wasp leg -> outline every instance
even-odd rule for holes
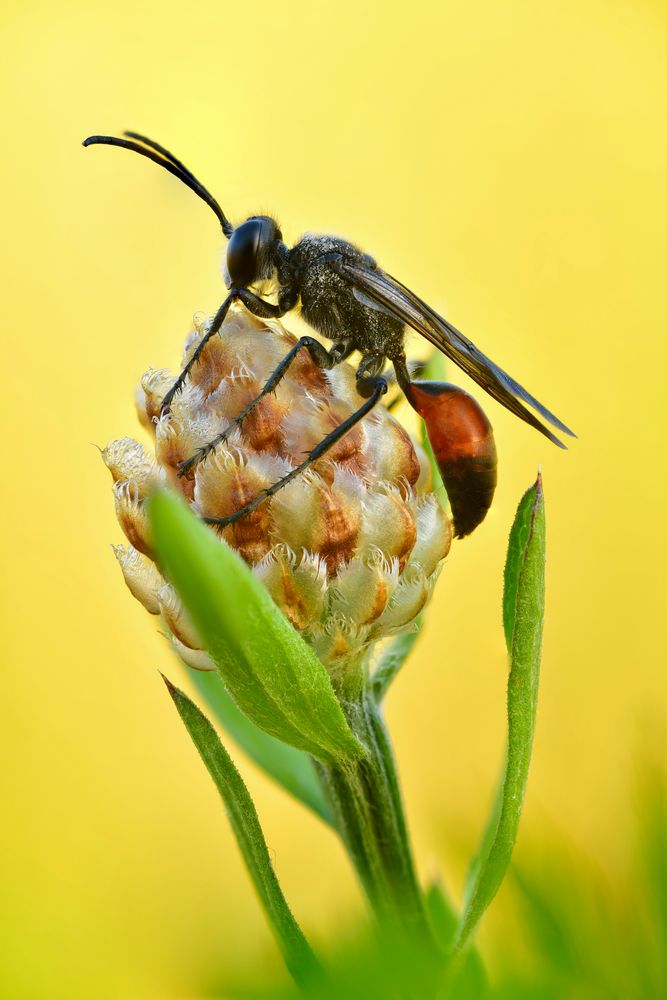
[[[232,303],[238,294],[234,289],[224,301],[216,313],[208,329],[197,346],[192,356],[179,375],[175,382],[162,401],[160,415],[168,413],[172,402],[175,395],[182,390],[185,381],[193,367],[197,362],[204,348],[212,336],[219,331]]]
[[[265,396],[274,391],[285,376],[289,368],[302,348],[307,349],[314,363],[322,370],[330,369],[344,359],[353,349],[349,341],[342,341],[334,345],[330,351],[312,337],[304,336],[299,340],[282,360],[270,376],[259,394],[234,418],[224,430],[204,446],[196,450],[191,457],[179,464],[178,476],[183,477],[190,473],[192,469],[220,444],[226,441],[235,428],[239,427]]]
[[[391,358],[397,382],[404,394],[409,398],[409,394],[412,378],[405,354],[404,353],[395,358]]]
[[[246,307],[254,315],[264,319],[281,317],[288,310],[280,306],[264,300],[247,289],[240,289],[236,291],[236,296]]]
[[[294,307],[298,299],[298,295],[293,285],[287,285],[280,290],[278,305],[268,302],[247,289],[238,290],[237,296],[251,313],[261,318],[280,318]]]
[[[167,413],[175,395],[182,390],[185,381],[193,367],[198,360],[204,348],[212,336],[219,332],[232,302],[236,300],[241,300],[249,311],[261,318],[278,318],[287,310],[271,303],[263,300],[246,289],[232,289],[227,297],[216,313],[209,328],[197,346],[192,356],[179,375],[175,383],[165,396],[161,405],[161,415]]]
[[[357,379],[357,388],[361,396],[367,397],[365,402],[311,450],[306,459],[283,478],[260,492],[253,500],[231,515],[223,518],[204,518],[205,522],[222,528],[234,523],[255,510],[268,499],[306,470],[321,457],[374,408],[388,388],[387,379],[381,376],[363,375]]]

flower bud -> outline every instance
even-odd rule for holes
[[[426,603],[452,539],[450,522],[431,490],[431,472],[423,451],[385,408],[378,406],[305,472],[256,509],[220,532],[221,538],[241,554],[289,620],[314,649],[337,683],[377,641],[410,629]],[[181,393],[175,395],[168,414],[160,416],[161,402],[175,379],[162,369],[145,374],[136,397],[140,421],[154,436],[154,456],[129,437],[110,443],[101,454],[113,477],[117,516],[130,545],[114,549],[130,591],[153,614],[161,614],[180,656],[198,670],[213,666],[177,596],[151,560],[150,534],[144,502],[154,484],[167,481],[180,490],[200,517],[227,517],[292,470],[321,439],[362,404],[356,390],[354,369],[345,363],[326,373],[317,368],[305,350],[301,352],[273,394],[266,396],[239,427],[184,478],[177,477],[178,465],[220,433],[258,393],[275,367],[296,341],[278,322],[262,322],[240,307],[231,310],[219,334],[208,342]],[[186,342],[184,363],[189,360],[207,326],[200,318]]]

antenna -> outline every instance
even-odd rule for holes
[[[163,167],[184,183],[188,187],[210,207],[220,222],[224,234],[228,239],[235,229],[225,215],[217,201],[185,165],[166,149],[152,140],[138,133],[130,132],[124,132],[128,139],[109,136],[96,135],[88,137],[83,143],[84,147],[97,144],[115,146],[131,150],[144,156]]]

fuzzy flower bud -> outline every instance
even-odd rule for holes
[[[276,603],[335,676],[377,641],[410,630],[429,597],[441,563],[450,548],[452,526],[432,492],[429,463],[403,427],[380,405],[309,469],[251,513],[219,532],[224,541],[238,551],[269,591]],[[212,665],[175,592],[160,574],[153,561],[145,501],[154,485],[167,481],[181,491],[199,517],[225,517],[233,513],[296,466],[316,444],[363,402],[356,392],[354,368],[345,363],[326,373],[318,369],[304,349],[272,395],[266,396],[232,435],[197,465],[188,478],[177,477],[178,465],[219,434],[260,391],[265,381],[296,341],[279,323],[260,321],[241,308],[231,311],[219,335],[209,341],[181,393],[174,398],[169,413],[160,417],[160,404],[175,378],[162,370],[147,372],[136,395],[140,421],[153,435],[154,455],[132,438],[111,442],[101,454],[113,477],[117,517],[130,545],[114,548],[129,589],[151,614],[161,614],[181,657],[192,666],[204,670]],[[207,326],[199,319],[186,342],[184,364],[190,358]]]

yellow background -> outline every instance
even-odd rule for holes
[[[423,873],[442,865],[456,893],[500,764],[505,670],[499,610],[504,547],[515,504],[541,464],[548,503],[548,603],[538,732],[520,846],[564,836],[622,892],[636,763],[660,750],[664,723],[665,403],[667,15],[660,2],[627,2],[319,3],[61,3],[5,3],[2,16],[3,169],[3,626],[2,823],[4,992],[10,997],[188,997],[280,965],[218,801],[161,686],[156,669],[179,673],[154,622],[126,591],[108,544],[119,540],[108,476],[91,444],[134,433],[133,385],[148,366],[175,365],[194,311],[214,309],[221,299],[219,231],[209,211],[167,174],[130,153],[79,146],[88,133],[141,129],[175,150],[214,192],[233,221],[257,210],[275,211],[290,241],[306,229],[339,232],[362,244],[564,418],[580,435],[568,453],[560,452],[489,400],[501,458],[498,498],[487,522],[471,539],[456,545],[439,583],[425,639],[390,697],[389,711]],[[363,907],[341,851],[330,833],[243,762],[287,896],[315,942],[352,923]],[[505,903],[502,893],[490,920],[498,925]]]

